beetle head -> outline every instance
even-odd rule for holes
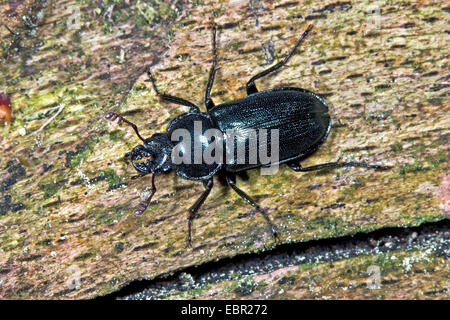
[[[125,160],[131,160],[133,166],[139,173],[156,174],[167,172],[173,169],[171,158],[172,145],[167,135],[163,133],[158,133],[145,140],[144,144],[134,147],[131,152],[125,154]]]

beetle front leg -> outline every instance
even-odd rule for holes
[[[208,111],[214,107],[215,105],[210,96],[210,95],[214,81],[216,70],[217,59],[216,40],[216,27],[214,24],[212,31],[213,60],[206,89],[205,94],[205,103],[207,110]]]
[[[249,95],[258,92],[255,83],[256,80],[277,70],[286,64],[291,57],[294,53],[297,48],[301,43],[303,40],[311,30],[313,25],[309,25],[306,30],[301,36],[295,45],[291,50],[289,54],[281,61],[275,65],[261,72],[254,76],[247,82],[246,86],[247,94]]]
[[[241,197],[248,203],[254,207],[257,211],[263,215],[270,227],[272,233],[275,238],[278,238],[278,234],[274,225],[267,214],[265,210],[260,206],[249,196],[243,191],[237,187],[235,182],[233,178],[228,175],[227,174],[226,178],[228,185]]]
[[[157,95],[159,97],[163,100],[174,103],[180,105],[187,106],[191,108],[191,111],[198,112],[199,112],[199,108],[193,103],[184,99],[177,97],[161,93],[159,91],[157,87],[156,82],[150,70],[148,70],[147,73],[148,77],[152,84],[153,88]]]
[[[386,170],[390,168],[391,167],[379,165],[373,165],[364,163],[348,162],[333,162],[316,165],[308,167],[302,167],[300,163],[291,162],[293,163],[288,163],[288,166],[293,170],[297,172],[303,172],[321,170],[338,168],[345,167],[361,167],[379,170]]]
[[[199,209],[206,199],[210,193],[210,192],[213,187],[213,179],[211,178],[212,179],[203,182],[204,185],[206,189],[189,210],[188,225],[188,243],[190,247],[191,245],[191,239],[192,220],[196,218],[196,215]]]

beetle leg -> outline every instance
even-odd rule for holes
[[[255,83],[256,80],[275,71],[285,65],[294,53],[297,48],[301,43],[303,40],[311,30],[313,25],[309,25],[306,30],[301,36],[295,45],[287,56],[281,61],[275,65],[261,72],[254,76],[247,82],[246,86],[247,94],[249,95],[258,92]]]
[[[204,202],[208,196],[210,192],[213,187],[213,179],[211,178],[212,179],[203,182],[204,185],[206,189],[189,210],[188,225],[188,242],[190,247],[191,245],[191,234],[192,220],[196,218],[196,215],[199,209]]]
[[[198,112],[199,112],[199,108],[194,104],[191,102],[181,98],[161,93],[159,91],[157,87],[155,79],[153,77],[152,73],[148,69],[147,74],[158,97],[159,97],[163,100],[177,104],[190,107],[191,111]]]
[[[386,170],[390,168],[391,167],[379,165],[373,165],[364,163],[348,162],[333,162],[316,165],[308,167],[302,167],[300,163],[296,163],[294,162],[292,163],[288,163],[288,166],[293,170],[297,172],[303,172],[320,170],[337,168],[344,167],[361,167],[379,170]]]
[[[141,173],[137,175],[131,177],[132,180],[135,180],[145,176],[149,174],[150,173]]]
[[[212,31],[212,40],[213,60],[212,65],[210,71],[209,77],[205,93],[205,103],[207,110],[208,111],[214,107],[215,105],[210,96],[215,76],[216,70],[217,59],[216,40],[216,27],[214,24]]]
[[[237,187],[235,182],[233,178],[228,175],[227,175],[226,179],[229,186],[241,197],[248,203],[253,206],[256,210],[262,214],[268,223],[271,229],[272,234],[275,238],[279,237],[275,227],[264,209],[260,206],[248,195],[243,191]]]

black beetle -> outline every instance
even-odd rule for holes
[[[240,196],[262,214],[269,224],[273,235],[277,236],[276,230],[265,210],[261,207],[249,196],[236,186],[236,177],[247,170],[270,165],[286,164],[295,171],[309,171],[351,166],[379,169],[387,169],[383,166],[352,162],[332,162],[303,168],[298,162],[315,152],[326,139],[331,129],[331,119],[328,113],[328,106],[322,97],[305,89],[289,87],[281,87],[259,92],[254,81],[271,73],[285,65],[312,28],[311,24],[301,36],[291,51],[282,61],[252,77],[246,85],[248,97],[215,106],[210,95],[216,71],[217,58],[216,47],[216,26],[212,30],[213,59],[205,94],[206,113],[202,113],[196,105],[184,99],[160,93],[151,72],[147,72],[156,94],[163,100],[177,104],[190,107],[189,111],[177,117],[171,121],[165,133],[158,133],[149,138],[145,139],[140,135],[136,126],[119,114],[110,112],[105,115],[108,120],[119,119],[119,124],[124,122],[130,125],[143,142],[126,154],[125,158],[131,160],[134,167],[140,174],[132,178],[152,174],[152,193],[146,200],[142,201],[136,209],[135,214],[141,215],[148,206],[156,190],[154,180],[156,175],[174,170],[184,179],[202,181],[206,189],[189,210],[188,227],[188,241],[191,242],[191,223],[197,212],[208,196],[213,186],[213,176],[218,175]],[[173,161],[175,146],[181,147],[175,152],[181,155],[189,149],[195,154],[195,146],[200,147],[202,152],[210,145],[223,145],[229,137],[226,132],[231,129],[240,134],[236,139],[245,141],[245,150],[250,151],[248,129],[278,129],[279,147],[279,157],[277,162],[268,164],[260,161],[250,163],[250,161],[240,162],[234,157],[224,163],[209,163],[205,161],[176,164]],[[172,134],[178,129],[183,129],[190,133],[190,140],[177,144],[172,141]],[[217,129],[222,133],[222,137],[213,139],[204,135],[206,129]],[[201,131],[195,133],[195,123],[201,123]],[[230,151],[235,156],[236,149]],[[135,162],[143,159],[145,162]]]

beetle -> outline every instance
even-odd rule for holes
[[[211,163],[205,161],[175,164],[173,160],[175,153],[182,154],[190,150],[195,153],[194,146],[204,151],[212,144],[216,146],[225,143],[227,139],[231,139],[227,133],[230,129],[239,132],[247,151],[250,137],[245,133],[250,129],[277,129],[279,134],[279,158],[275,164],[287,164],[293,171],[302,172],[352,166],[383,170],[385,166],[354,162],[332,162],[306,167],[301,166],[300,161],[311,155],[322,145],[329,135],[332,123],[327,104],[321,96],[305,89],[290,87],[280,87],[262,91],[257,90],[255,81],[283,67],[289,60],[299,46],[312,29],[312,25],[309,25],[289,53],[283,60],[252,77],[246,84],[247,97],[215,106],[210,96],[217,68],[216,25],[212,29],[212,52],[213,58],[205,93],[206,112],[202,112],[195,104],[182,98],[161,93],[150,70],[146,71],[156,94],[164,101],[190,107],[189,111],[171,120],[165,132],[155,134],[149,138],[142,138],[136,125],[117,113],[109,112],[105,115],[107,119],[130,125],[143,144],[137,146],[124,156],[126,160],[131,160],[133,166],[140,173],[132,179],[152,174],[152,191],[149,197],[139,204],[134,213],[140,215],[145,211],[156,191],[154,176],[174,171],[182,178],[202,182],[206,189],[189,209],[188,226],[188,241],[191,245],[192,235],[192,222],[213,188],[213,177],[217,175],[223,180],[241,197],[263,215],[274,237],[278,236],[277,230],[268,215],[267,211],[236,185],[236,176],[249,170],[269,165],[260,161],[252,164],[248,161],[240,162],[232,157],[231,161]],[[177,129],[187,130],[191,138],[175,144],[171,137]],[[217,129],[223,134],[221,138],[213,141],[204,134],[209,129]],[[201,123],[202,131],[195,132],[195,123]],[[232,154],[237,150],[231,149]]]

